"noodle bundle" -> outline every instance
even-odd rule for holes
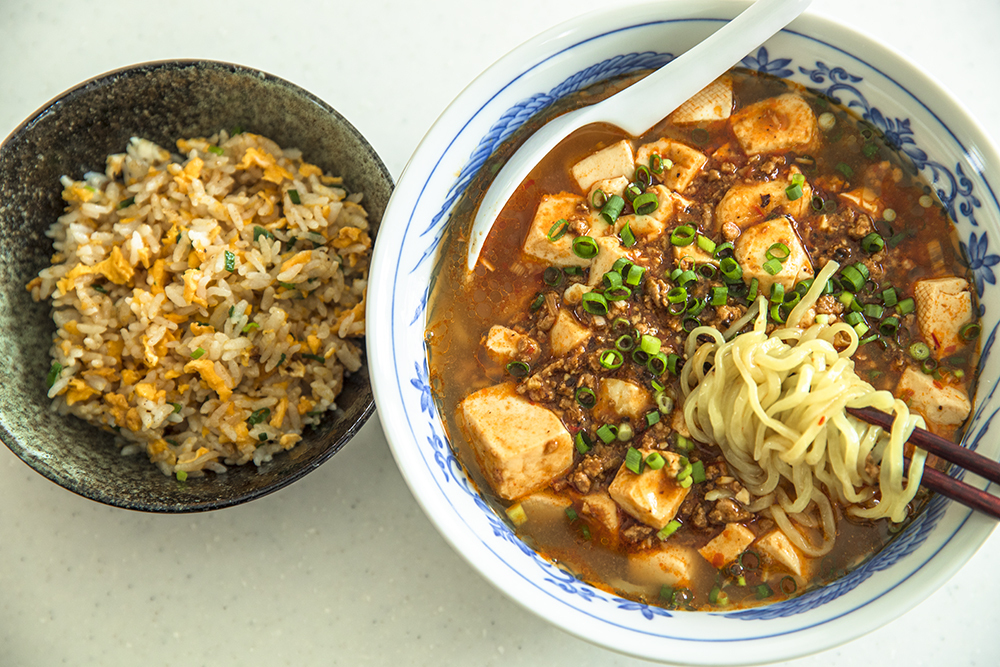
[[[711,327],[697,327],[687,339],[687,361],[681,373],[681,385],[685,395],[684,418],[693,438],[720,446],[725,458],[754,498],[749,511],[768,511],[780,529],[808,556],[821,556],[832,548],[837,530],[831,499],[859,518],[902,521],[918,488],[926,453],[915,449],[904,484],[904,445],[915,426],[923,426],[923,418],[910,413],[905,403],[886,391],[879,391],[857,376],[851,356],[858,347],[858,335],[844,322],[797,327],[840,265],[830,262],[820,271],[809,290],[787,317],[788,326],[766,335],[767,309],[762,296],[744,318],[723,334]],[[846,407],[873,407],[896,415],[890,433],[847,415]],[[796,525],[822,527],[823,542],[815,546]],[[731,335],[756,316],[752,331]],[[839,352],[833,341],[846,340],[850,343]],[[713,342],[698,344],[699,336],[709,336]]]

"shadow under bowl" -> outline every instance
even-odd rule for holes
[[[170,149],[178,138],[205,136],[237,127],[268,137],[284,148],[301,148],[304,159],[342,177],[352,193],[360,191],[375,235],[393,187],[391,176],[373,148],[343,116],[310,93],[280,78],[238,65],[208,61],[164,61],[137,65],[101,75],[58,96],[20,125],[0,147],[0,360],[0,438],[19,458],[48,479],[80,495],[110,505],[142,511],[179,513],[218,509],[258,498],[294,482],[333,456],[360,428],[375,410],[367,365],[346,379],[335,410],[327,413],[318,427],[307,429],[300,444],[258,468],[251,464],[183,482],[166,476],[143,455],[122,457],[112,435],[73,416],[51,412],[44,381],[51,363],[49,351],[55,330],[48,303],[35,303],[24,285],[50,263],[53,247],[45,232],[63,211],[61,175],[79,179],[88,171],[103,171],[107,155],[123,152],[131,136],[143,137]]]

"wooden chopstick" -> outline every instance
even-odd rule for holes
[[[911,444],[963,468],[992,482],[1000,484],[1000,463],[981,455],[920,428],[915,428],[909,440]],[[929,489],[978,511],[1000,519],[1000,498],[955,479],[944,473],[926,465],[920,483]],[[893,416],[873,408],[846,408],[847,412],[864,421],[881,427],[887,430],[891,428]]]

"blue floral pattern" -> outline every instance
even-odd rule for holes
[[[812,67],[794,66],[792,58],[771,58],[768,48],[762,47],[742,61],[742,66],[777,76],[801,80],[834,101],[853,109],[884,136],[886,141],[909,158],[917,169],[923,172],[951,217],[979,229],[975,215],[982,205],[961,162],[952,169],[931,159],[918,144],[918,136],[909,118],[890,117],[869,103],[862,91],[863,77],[817,60]],[[456,482],[484,514],[494,535],[527,556],[542,570],[542,580],[562,593],[573,595],[589,603],[604,602],[649,621],[672,615],[666,609],[608,595],[535,553],[479,494],[441,435],[428,378],[426,358],[423,364],[415,363],[415,375],[409,380],[422,413],[426,413],[427,439],[444,482]],[[451,208],[497,145],[539,109],[562,96],[603,78],[670,61],[673,55],[646,52],[629,54],[604,61],[573,76],[552,90],[532,96],[507,110],[483,137],[446,197],[444,204],[420,235],[428,243],[414,270],[435,253]],[[747,621],[785,617],[803,613],[839,598],[918,549],[925,542],[950,505],[946,498],[934,497],[923,514],[876,556],[834,582],[791,599],[758,608],[717,614],[726,618]],[[985,289],[997,284],[993,267],[1000,263],[1000,255],[991,253],[986,230],[973,231],[961,247],[975,280],[980,316],[986,314]],[[980,399],[965,436],[965,444],[974,450],[988,433],[999,408],[987,410],[998,387],[994,385],[985,398]],[[1000,324],[991,329],[981,349],[980,368],[988,363]],[[417,322],[426,309],[426,291],[410,323]]]

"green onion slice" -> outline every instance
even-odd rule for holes
[[[572,246],[574,253],[579,257],[586,259],[590,259],[596,257],[599,252],[599,247],[594,239],[589,236],[585,235],[574,238]]]
[[[967,324],[960,329],[960,336],[966,341],[970,341],[979,337],[982,329],[981,325],[977,322]]]
[[[630,227],[630,223],[626,223],[620,231],[620,237],[624,246],[627,247],[631,247],[635,245],[637,241],[635,236]]]
[[[505,367],[506,371],[513,377],[522,378],[528,376],[530,373],[530,366],[526,362],[518,360],[508,362]]]
[[[659,206],[658,198],[654,192],[648,192],[638,195],[633,201],[633,206],[637,215],[649,215],[656,211]]]
[[[625,200],[617,194],[610,196],[602,208],[600,213],[608,224],[614,224],[621,213],[625,206]]]
[[[235,269],[236,254],[229,250],[226,250],[224,254],[225,270],[231,272]]]
[[[594,191],[591,197],[591,203],[594,209],[599,209],[603,208],[608,201],[608,195],[602,190],[599,188]]]
[[[604,424],[598,428],[596,432],[598,437],[607,445],[617,439],[618,429],[614,424]]]
[[[882,250],[885,246],[885,240],[876,232],[872,232],[863,238],[861,242],[861,247],[863,251],[869,254],[873,254]]]
[[[656,470],[662,469],[666,462],[662,455],[657,452],[652,452],[645,458],[645,462],[651,469]]]
[[[545,269],[543,273],[543,281],[548,285],[552,287],[556,287],[562,283],[564,279],[564,275],[561,269],[557,267],[551,266]]]
[[[586,312],[596,315],[605,315],[608,311],[608,301],[602,294],[595,292],[587,292],[582,297],[582,306]]]
[[[118,206],[119,210],[126,208],[132,205],[136,201],[134,196],[121,201]]]
[[[688,225],[680,225],[671,232],[670,239],[672,245],[681,247],[689,245],[695,241],[696,233],[695,229]]]
[[[197,359],[204,355],[207,352],[202,348],[198,346],[191,354],[191,359]]]
[[[635,342],[631,335],[625,334],[617,338],[615,345],[617,349],[623,352],[630,352],[635,346]]]
[[[908,351],[910,356],[915,360],[920,361],[927,359],[930,355],[930,349],[928,345],[921,341],[911,344]]]
[[[790,249],[786,244],[778,242],[773,244],[766,250],[765,255],[768,260],[776,259],[783,263],[785,261],[790,257]]]
[[[554,223],[553,223],[547,233],[546,237],[549,242],[555,242],[564,236],[569,227],[568,222],[563,218],[561,218]]]
[[[586,454],[592,447],[594,443],[587,433],[583,431],[579,431],[574,438],[574,443],[577,450],[580,454]]]
[[[291,202],[295,205],[301,205],[301,200],[298,191],[295,189],[289,189],[287,192]]]
[[[49,372],[46,378],[46,383],[47,387],[51,388],[59,378],[63,367],[59,362],[54,362],[50,368]]]
[[[624,363],[624,357],[620,351],[616,349],[607,349],[602,351],[599,357],[599,361],[602,366],[607,369],[612,370],[619,368]]]

